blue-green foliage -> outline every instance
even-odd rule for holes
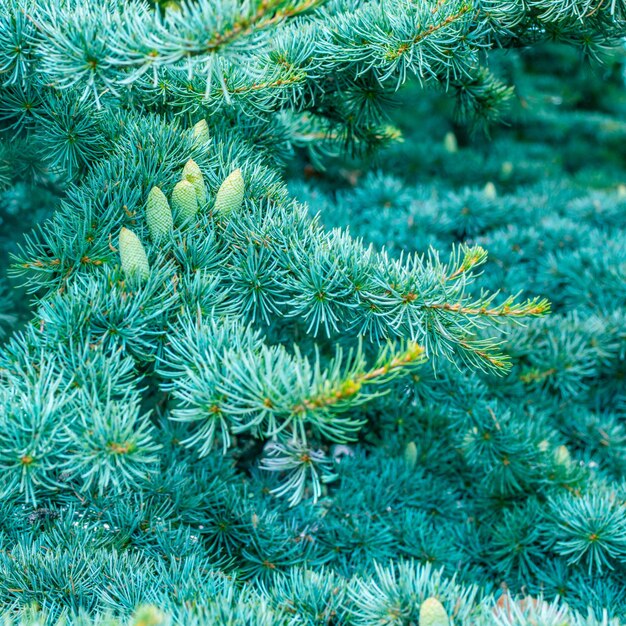
[[[256,625],[419,624],[423,600],[437,597],[455,626],[609,626],[626,617],[626,312],[624,62],[615,46],[624,34],[625,2],[557,1],[206,0],[154,10],[144,2],[0,0],[0,218],[2,255],[12,255],[12,274],[33,303],[0,276],[0,332],[10,330],[0,350],[0,614],[9,624]],[[199,205],[167,235],[152,239],[145,214],[149,191],[158,185],[169,201],[182,177],[195,184]],[[150,270],[128,273],[120,261],[120,230],[131,231]],[[215,209],[219,189],[234,170],[241,170],[228,210]],[[605,62],[590,72],[572,50]],[[446,96],[422,88],[445,85]],[[532,48],[546,38],[562,44]],[[505,57],[497,48],[524,48]],[[504,114],[509,127],[492,125]],[[479,133],[488,124],[494,140]]]
[[[611,602],[623,607],[622,580],[626,559],[622,542],[626,539],[623,513],[625,374],[626,196],[622,185],[626,152],[611,139],[604,144],[582,132],[577,137],[578,157],[552,143],[564,122],[555,113],[561,106],[566,120],[578,117],[587,126],[595,126],[599,114],[575,113],[576,104],[558,102],[526,114],[516,131],[530,129],[514,142],[511,131],[497,130],[492,142],[470,141],[452,153],[446,148],[445,133],[453,130],[435,113],[442,101],[432,97],[418,106],[434,137],[422,142],[424,127],[415,127],[409,109],[400,113],[406,140],[381,160],[395,167],[366,173],[353,164],[351,170],[335,170],[320,175],[323,187],[336,175],[341,189],[331,194],[302,181],[291,186],[330,227],[349,226],[353,235],[365,237],[396,255],[433,246],[442,253],[458,240],[482,244],[491,253],[478,283],[488,290],[521,288],[550,298],[553,309],[551,317],[515,329],[505,342],[515,365],[504,378],[461,373],[451,368],[418,374],[398,416],[397,397],[385,397],[376,408],[379,445],[396,435],[398,455],[403,442],[416,441],[419,460],[438,478],[437,487],[447,485],[459,510],[437,510],[442,538],[417,542],[422,558],[458,572],[465,550],[472,553],[470,579],[477,580],[477,563],[483,561],[485,581],[517,581],[531,590],[560,595],[574,604]],[[598,105],[624,107],[624,96],[610,93]],[[525,80],[536,66],[525,54]],[[558,93],[576,86],[569,82],[551,87]],[[595,151],[604,158],[590,162],[583,154]],[[417,532],[403,528],[396,537],[413,537]],[[589,92],[600,82],[591,75]],[[621,132],[620,121],[613,122],[616,134]],[[546,127],[541,136],[534,125]],[[416,524],[422,536],[424,523]],[[405,101],[416,99],[410,91]]]

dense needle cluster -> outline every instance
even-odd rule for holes
[[[139,1],[0,0],[0,218],[13,276],[34,300],[28,308],[3,274],[0,283],[0,463],[0,615],[18,624],[343,624],[597,626],[626,615],[626,510],[623,481],[626,472],[624,266],[624,62],[619,53],[626,11],[623,1],[203,0],[154,8]],[[605,85],[573,75],[582,65],[569,57],[581,50],[603,65]],[[549,96],[555,72],[537,59],[572,68],[561,92]],[[465,133],[466,122],[479,129],[491,123],[494,141]],[[560,152],[553,147],[575,128],[581,134]],[[454,126],[443,112],[452,101],[457,109]],[[385,169],[364,171],[377,153]],[[388,113],[396,102],[404,103],[391,125]],[[504,114],[513,130],[492,126]],[[422,88],[443,86],[446,97]],[[527,49],[504,57],[501,48]]]

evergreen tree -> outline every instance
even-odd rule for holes
[[[625,417],[626,305],[624,62],[626,4],[621,0],[395,0],[201,0],[187,4],[67,0],[0,0],[0,169],[3,251],[12,258],[11,275],[32,298],[31,309],[2,276],[0,327],[8,332],[0,352],[0,611],[7,624],[240,624],[615,625],[626,615]]]

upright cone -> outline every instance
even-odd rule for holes
[[[140,605],[136,610],[129,625],[130,626],[165,626],[170,623],[169,619],[166,616],[160,609],[152,605]]]
[[[241,171],[240,169],[236,169],[224,180],[219,189],[215,200],[214,211],[218,216],[227,217],[232,213],[239,210],[242,205],[244,196],[245,186]]]
[[[447,132],[444,138],[444,149],[449,153],[454,153],[458,152],[458,144],[456,136],[453,132]]]
[[[187,180],[182,180],[175,185],[172,194],[172,208],[178,223],[184,222],[194,217],[198,210],[198,202],[195,188],[192,183]]]
[[[123,227],[120,232],[119,237],[119,247],[122,269],[127,276],[137,276],[143,279],[148,279],[150,271],[149,264],[145,250],[139,238],[129,229]]]
[[[154,186],[149,193],[146,208],[146,218],[152,241],[156,242],[170,235],[173,228],[173,222],[172,213],[166,197],[158,186]]]
[[[210,139],[210,135],[208,125],[204,118],[194,125],[192,130],[193,134],[194,140],[197,146],[205,146],[209,143]]]
[[[415,469],[417,462],[418,452],[416,444],[414,441],[411,441],[406,444],[404,452],[404,458],[406,466],[410,469]]]
[[[449,626],[449,619],[444,607],[436,597],[429,597],[424,601],[420,607],[419,618],[419,626]]]
[[[483,192],[486,198],[490,200],[493,200],[497,198],[497,190],[493,182],[489,181],[489,183],[488,181],[483,189]]]
[[[569,467],[572,463],[572,459],[570,453],[568,449],[565,445],[560,445],[555,449],[554,454],[554,458],[556,463],[561,466],[565,467]]]
[[[192,184],[196,192],[197,201],[200,206],[203,206],[207,201],[207,194],[203,176],[201,171],[197,164],[191,158],[185,165],[183,169],[182,180],[186,180]]]

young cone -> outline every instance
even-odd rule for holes
[[[182,175],[182,180],[186,180],[194,186],[198,203],[201,206],[207,203],[207,196],[206,189],[202,173],[197,164],[191,159],[185,164]]]
[[[404,459],[406,464],[409,469],[413,469],[416,467],[418,454],[417,447],[414,441],[410,441],[406,446],[404,452]]]
[[[170,623],[165,614],[158,608],[152,605],[143,605],[138,607],[132,618],[131,626],[165,626]]]
[[[208,125],[205,119],[202,119],[192,127],[194,140],[197,146],[205,147],[210,140],[210,136],[209,132]]]
[[[215,200],[214,209],[215,213],[223,217],[227,217],[232,213],[240,209],[243,202],[245,186],[241,171],[240,169],[236,169],[224,180],[219,189]]]
[[[123,227],[120,232],[119,237],[119,249],[121,260],[122,269],[127,276],[138,276],[143,279],[147,279],[150,272],[149,264],[145,250],[139,238],[129,229]]]
[[[489,181],[489,183],[488,181],[483,189],[483,192],[486,198],[493,200],[497,198],[497,190],[493,182]]]
[[[559,445],[554,452],[554,458],[557,464],[564,467],[568,467],[571,465],[572,461],[570,453],[568,449],[565,445]]]
[[[424,601],[420,607],[419,620],[419,626],[449,626],[449,619],[444,607],[435,597],[429,597]]]
[[[447,132],[444,138],[444,146],[445,150],[449,153],[454,153],[458,152],[458,145],[456,135],[452,132]]]
[[[154,186],[149,193],[146,208],[146,217],[152,241],[157,242],[171,233],[173,226],[173,222],[172,213],[166,197],[160,189],[161,188]]]
[[[196,190],[193,184],[187,180],[182,180],[176,184],[173,190],[171,199],[173,212],[176,218],[177,222],[184,222],[194,217],[198,210],[198,202],[196,194]]]

